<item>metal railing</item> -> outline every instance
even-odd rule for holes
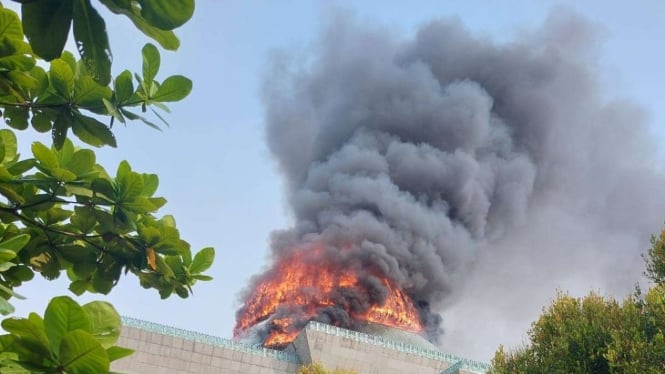
[[[459,370],[462,369],[463,364],[462,361],[460,361],[452,365],[440,373],[441,374],[459,374]]]
[[[248,344],[197,332],[182,329],[130,317],[121,316],[123,326],[131,327],[143,330],[162,334],[210,345],[258,355],[272,358],[283,361],[299,364],[301,363],[297,355],[281,351],[265,348],[260,345],[254,344]]]

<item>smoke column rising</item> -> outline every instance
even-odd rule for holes
[[[385,29],[360,24],[343,14],[332,19],[311,54],[298,63],[285,52],[274,59],[264,84],[268,144],[286,181],[287,195],[295,217],[295,227],[274,233],[272,240],[273,257],[280,259],[295,248],[318,242],[353,244],[345,263],[362,263],[386,273],[416,301],[431,306],[421,310],[429,337],[435,342],[441,333],[439,311],[449,332],[440,343],[456,352],[487,359],[499,343],[515,343],[557,288],[587,290],[591,287],[620,295],[629,292],[644,267],[639,255],[647,247],[649,235],[659,229],[665,215],[663,180],[653,167],[655,145],[649,138],[646,113],[630,102],[605,98],[598,83],[595,28],[571,13],[556,10],[539,30],[519,35],[514,41],[500,44],[473,35],[457,20],[437,20],[424,25],[412,39],[402,39]],[[254,285],[267,274],[254,278]]]

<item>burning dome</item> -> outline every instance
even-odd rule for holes
[[[351,248],[331,248],[321,245],[315,247],[296,250],[281,259],[270,271],[265,274],[238,314],[239,318],[234,331],[234,336],[264,336],[261,340],[266,347],[281,348],[292,342],[300,331],[309,321],[314,320],[338,326],[352,328],[357,330],[371,322],[395,327],[412,332],[419,332],[423,330],[418,313],[412,300],[386,275],[379,269],[357,262],[350,252]],[[249,332],[250,328],[260,323],[257,331]]]

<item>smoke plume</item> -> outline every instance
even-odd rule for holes
[[[640,254],[665,217],[663,178],[654,171],[654,143],[649,137],[646,114],[633,103],[605,98],[599,78],[596,49],[598,40],[593,26],[567,11],[555,11],[540,29],[520,35],[511,42],[497,43],[469,32],[458,20],[436,20],[422,26],[413,38],[400,38],[389,30],[368,26],[341,14],[333,19],[310,54],[300,59],[286,53],[276,56],[264,85],[268,145],[286,181],[287,196],[295,218],[294,228],[273,233],[272,254],[281,259],[295,249],[329,242],[328,257],[347,265],[377,270],[390,277],[416,302],[430,338],[435,341],[442,331],[439,313],[451,315],[450,340],[440,343],[458,352],[487,358],[499,342],[514,343],[557,288],[587,290],[591,287],[619,294],[630,290],[643,269]],[[367,281],[380,299],[381,285],[368,276]],[[359,302],[352,294],[347,302]]]

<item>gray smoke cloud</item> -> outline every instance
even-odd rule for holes
[[[649,136],[647,116],[639,107],[625,100],[611,100],[604,96],[599,78],[596,49],[598,41],[594,26],[567,11],[555,10],[541,28],[501,44],[467,31],[459,20],[436,20],[424,25],[412,39],[402,39],[389,30],[361,24],[342,14],[333,19],[311,53],[301,60],[283,53],[275,58],[264,85],[268,145],[286,181],[288,200],[295,216],[295,227],[273,234],[273,253],[276,258],[308,242],[352,243],[351,263],[361,263],[390,275],[420,306],[431,339],[435,341],[441,332],[439,313],[443,313],[447,333],[439,344],[459,353],[487,360],[499,343],[516,343],[557,288],[586,292],[590,287],[619,296],[631,290],[644,267],[639,255],[647,248],[649,236],[658,230],[665,216],[664,178],[654,170],[654,143]]]

